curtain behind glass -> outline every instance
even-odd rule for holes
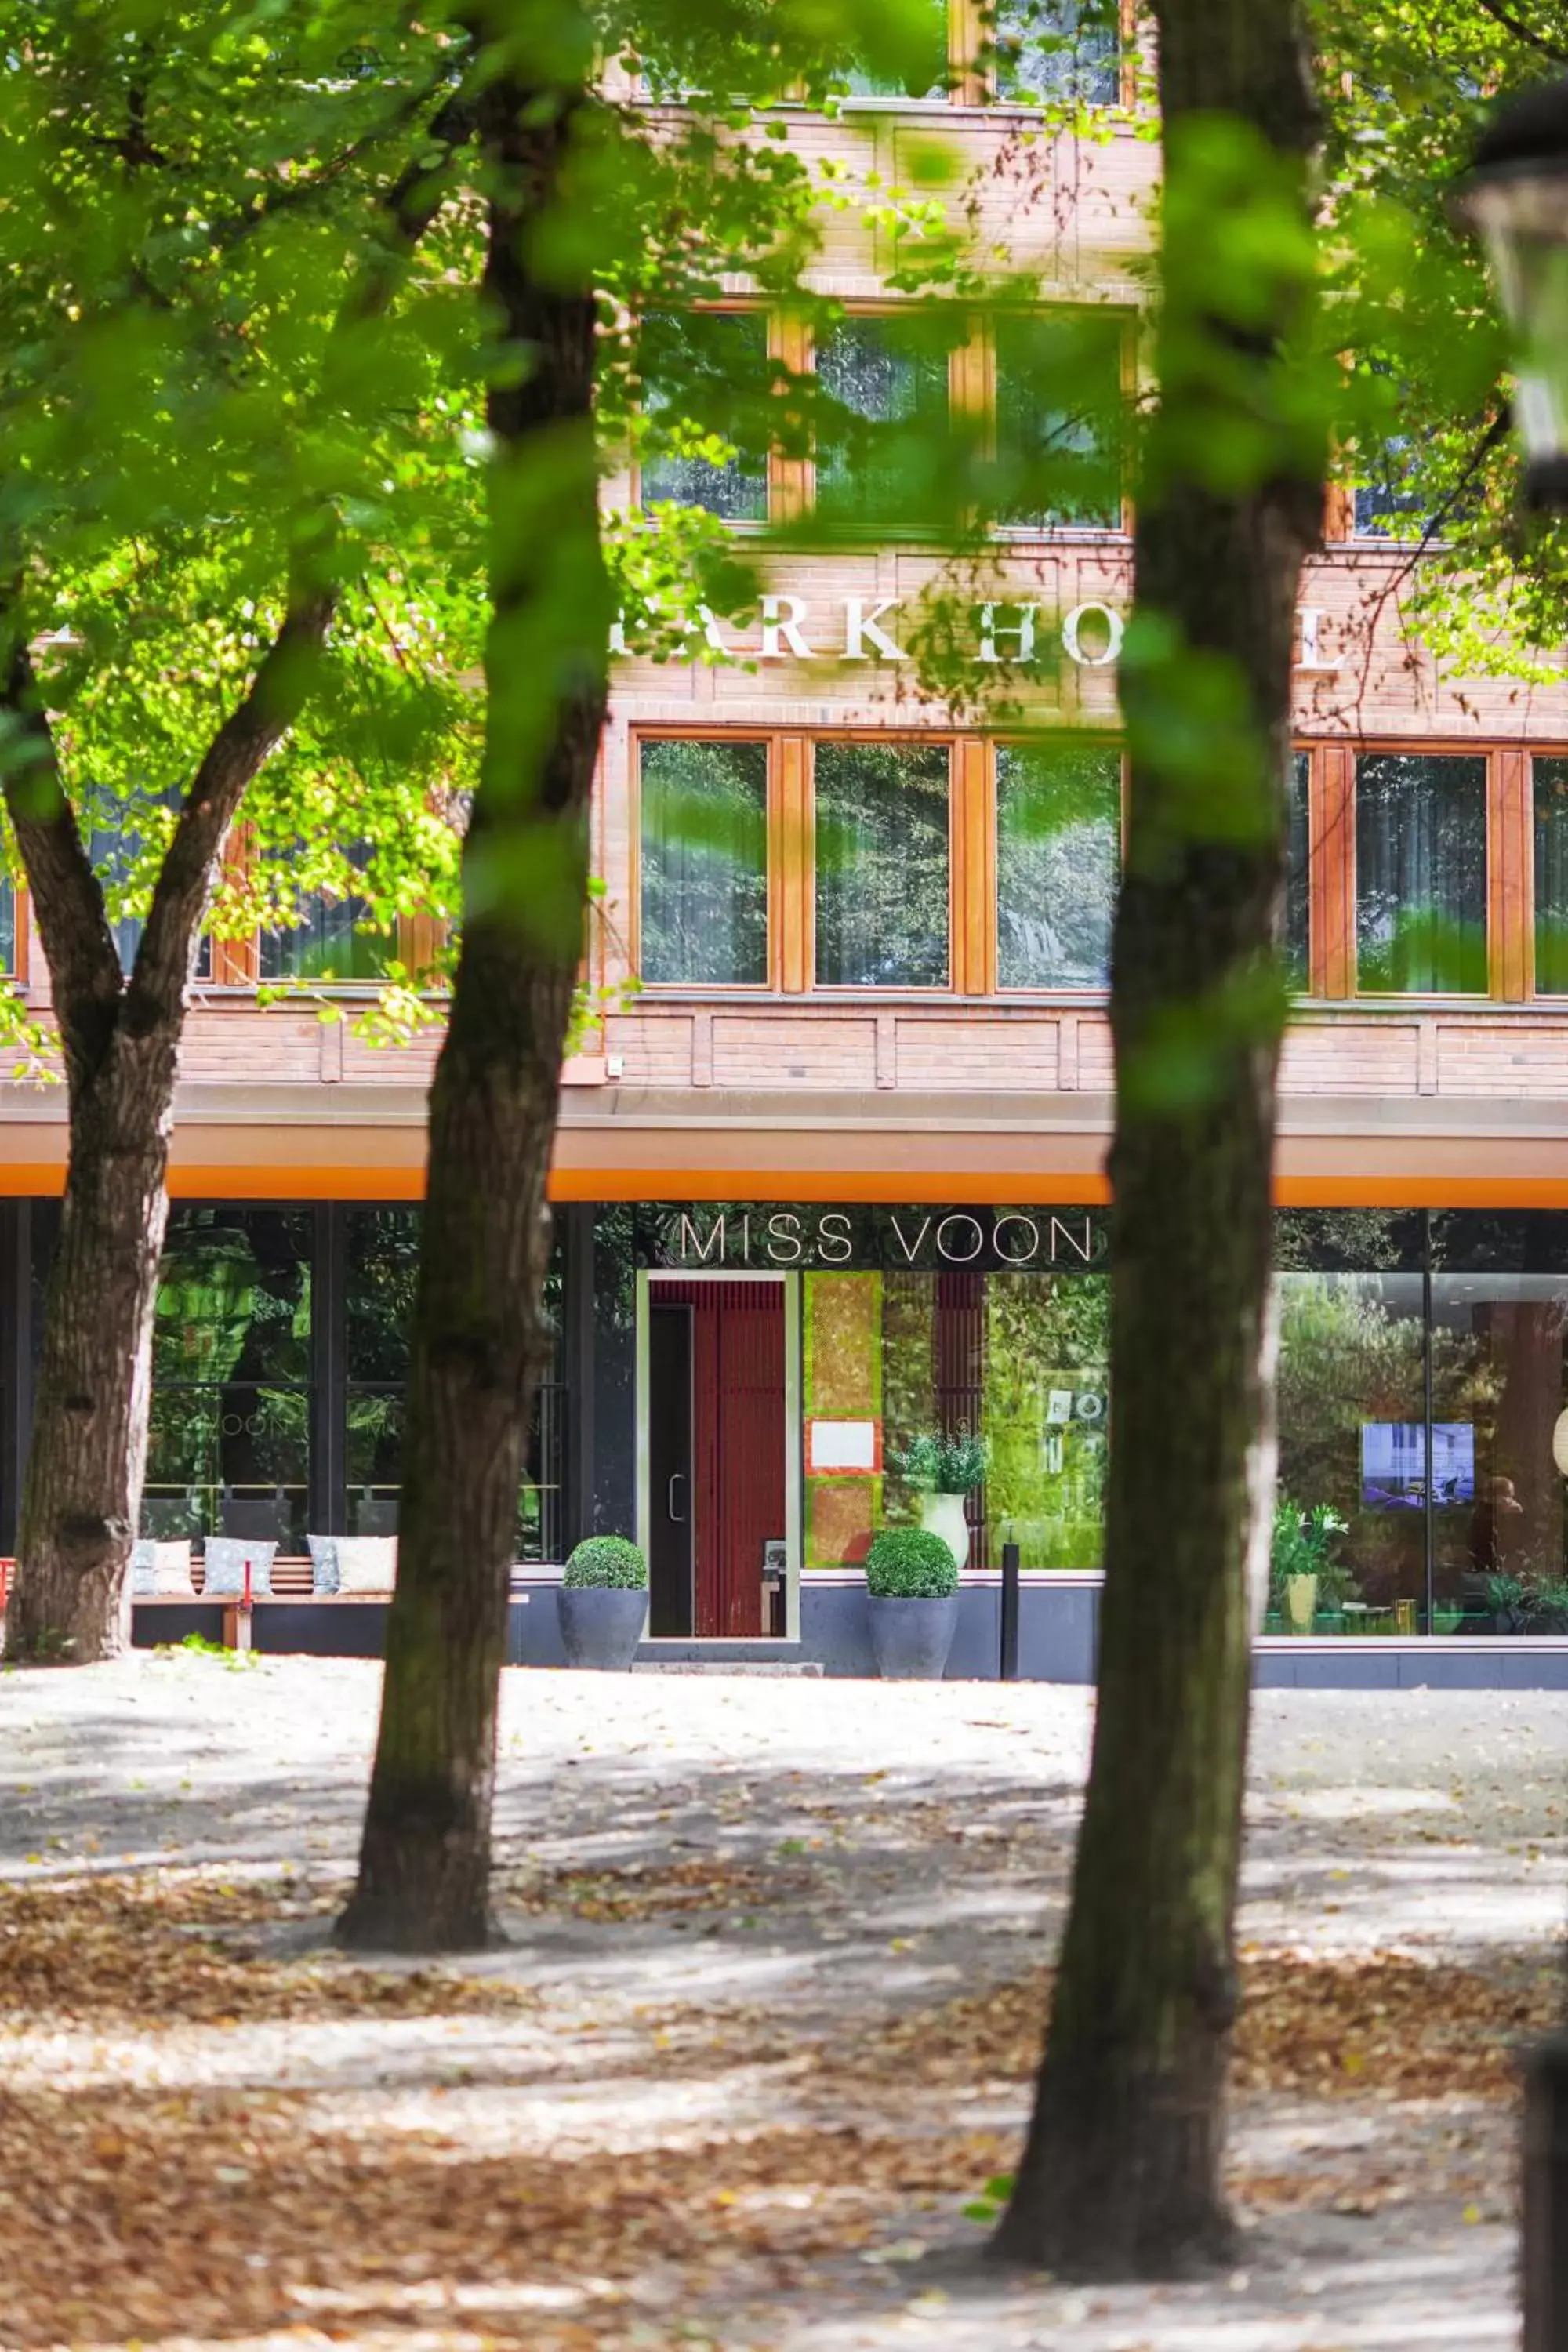
[[[652,419],[669,407],[722,440],[733,440],[743,425],[750,441],[756,431],[755,404],[766,396],[767,320],[762,312],[693,312],[682,314],[649,314],[643,322],[640,362],[644,373],[643,410]],[[703,456],[666,451],[647,454],[640,468],[640,499],[644,508],[665,502],[703,509],[729,521],[763,520],[767,513],[767,471],[764,458],[737,455],[718,465]]]
[[[858,523],[887,530],[908,530],[942,510],[944,501],[935,474],[943,467],[949,405],[949,354],[963,331],[959,320],[928,311],[918,317],[858,317],[842,320],[818,336],[815,365],[820,388],[848,415],[821,421],[816,457],[817,507],[842,525]]]
[[[821,985],[942,987],[949,971],[949,750],[943,745],[818,742],[815,748],[816,841],[816,978]]]
[[[1098,989],[1107,985],[1120,862],[1121,757],[1117,748],[1042,744],[998,747],[996,754],[998,979],[1003,988]]]
[[[1282,954],[1287,985],[1292,992],[1304,993],[1310,990],[1310,755],[1300,751],[1293,754],[1288,778],[1285,897]]]
[[[1535,759],[1531,761],[1534,824],[1535,986],[1537,994],[1568,994],[1568,759]]]
[[[1379,753],[1358,758],[1356,768],[1357,940],[1359,988],[1367,992],[1485,993],[1488,986],[1487,931],[1486,761],[1484,758]]]
[[[1121,528],[1125,399],[1121,373],[1125,314],[1108,306],[1083,305],[1031,315],[999,316],[995,321],[997,480],[995,495],[996,519],[1017,527],[1063,526],[1108,530]]]
[[[1118,104],[1121,96],[1119,0],[999,0],[993,15],[996,84],[1000,95],[1010,98],[1102,106]]]
[[[640,757],[640,970],[647,982],[765,985],[767,975],[767,746],[762,741],[644,740]]]

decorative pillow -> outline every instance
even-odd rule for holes
[[[133,1547],[131,1564],[133,1598],[195,1598],[192,1573],[192,1547],[189,1540],[142,1539]]]
[[[279,1548],[278,1542],[209,1536],[205,1544],[205,1594],[208,1597],[242,1599],[245,1586],[245,1563],[249,1560],[252,1596],[258,1598],[269,1596],[271,1565]]]
[[[312,1570],[312,1591],[315,1596],[330,1597],[336,1595],[340,1589],[340,1571],[338,1555],[340,1538],[310,1535],[307,1538]]]
[[[395,1537],[338,1537],[335,1545],[339,1592],[345,1594],[385,1594],[392,1591],[395,1581],[398,1539]]]

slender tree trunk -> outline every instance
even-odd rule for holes
[[[1314,119],[1293,0],[1160,0],[1160,73],[1167,159],[1160,393],[1135,539],[1136,607],[1151,626],[1131,648],[1121,684],[1131,758],[1126,872],[1116,927],[1111,1014],[1119,1071],[1112,1229],[1112,1413],[1098,1717],[1089,1786],[1033,2123],[996,2252],[1094,2279],[1170,2273],[1225,2254],[1231,2232],[1221,2180],[1226,2081],[1236,2000],[1234,1935],[1249,1699],[1252,1582],[1266,1540],[1272,1472],[1269,1318],[1276,1068],[1284,1003],[1274,944],[1280,891],[1293,620],[1300,566],[1321,525],[1321,457],[1315,435],[1283,421],[1281,339],[1310,299],[1300,266]],[[1274,148],[1287,231],[1295,224],[1298,266],[1281,266],[1269,315],[1216,316],[1227,291],[1206,245],[1223,228],[1197,198],[1205,169],[1186,119],[1196,111],[1241,117]],[[1277,432],[1256,481],[1238,490],[1200,478],[1203,448],[1222,448],[1226,403]]]
[[[487,650],[487,750],[465,855],[467,911],[448,1026],[431,1093],[428,1181],[405,1441],[397,1586],[390,1615],[381,1722],[355,1891],[339,1927],[340,1940],[355,1948],[468,1949],[487,1941],[498,1705],[526,1437],[550,1339],[541,1307],[550,1234],[546,1192],[564,1040],[579,962],[586,898],[587,807],[605,706],[609,599],[600,555],[592,415],[595,331],[593,295],[535,281],[528,266],[529,226],[559,203],[576,100],[502,81],[489,91],[485,131],[492,181],[485,292],[507,349],[533,355],[526,379],[492,390],[492,621]]]

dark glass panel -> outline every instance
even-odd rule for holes
[[[1568,758],[1535,758],[1531,761],[1533,808],[1535,915],[1535,990],[1538,994],[1568,994]]]
[[[388,963],[395,958],[395,932],[374,928],[371,903],[358,893],[333,894],[320,890],[307,895],[299,907],[299,920],[291,927],[260,933],[258,967],[262,982],[291,980],[319,983],[373,982],[384,976]],[[345,852],[350,864],[362,871],[368,863],[369,847],[356,843]]]
[[[310,1452],[310,1396],[307,1389],[230,1382],[154,1387],[151,1405],[148,1463],[142,1518],[143,1532],[162,1538],[219,1534],[276,1541],[286,1553],[305,1551]]]
[[[820,984],[935,988],[946,983],[949,967],[949,753],[947,746],[821,741],[816,747],[816,978]]]
[[[402,1382],[407,1375],[409,1339],[417,1279],[422,1213],[416,1208],[352,1208],[346,1213],[345,1329],[346,1364],[350,1382]]]
[[[643,979],[652,982],[760,985],[767,980],[767,746],[760,741],[644,740],[640,754],[640,963]]]
[[[845,414],[825,413],[819,420],[816,457],[817,509],[842,525],[858,524],[891,531],[912,529],[944,510],[952,496],[948,472],[949,357],[967,329],[958,317],[929,309],[909,313],[846,318],[820,333],[816,343],[816,373],[822,390]]]
[[[766,395],[768,321],[761,312],[698,312],[650,315],[644,320],[639,362],[644,379],[643,411],[650,422],[670,413],[697,434],[737,445],[736,453],[722,461],[689,450],[649,450],[641,464],[641,500],[645,508],[664,502],[700,509],[729,521],[765,520],[767,510],[766,436],[760,428],[759,401]]]
[[[1371,992],[1485,992],[1488,987],[1486,762],[1481,757],[1379,753],[1359,757],[1356,768],[1357,940],[1359,988]]]
[[[1288,794],[1283,954],[1287,984],[1294,993],[1307,993],[1310,984],[1310,755],[1299,751],[1292,756],[1288,779]]]
[[[1568,1402],[1564,1360],[1568,1281],[1563,1275],[1470,1273],[1433,1276],[1434,1547],[1434,1632],[1489,1635],[1568,1634],[1568,1554],[1564,1480],[1552,1457],[1553,1430]]]
[[[308,1211],[254,1208],[177,1207],[172,1211],[159,1276],[153,1330],[153,1385],[239,1381],[307,1383],[310,1377],[310,1266],[314,1222]]]
[[[1121,520],[1122,447],[1127,413],[1121,373],[1125,315],[1113,308],[1084,306],[1028,315],[1002,315],[995,320],[997,471],[994,502],[997,520],[1019,527],[1120,529]]]
[[[1037,744],[998,747],[996,756],[997,812],[998,975],[1002,987],[1097,989],[1107,985],[1120,863],[1121,755],[1116,748]]]

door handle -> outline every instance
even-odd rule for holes
[[[686,1474],[670,1474],[668,1484],[667,1501],[667,1514],[672,1523],[684,1524],[684,1515],[676,1508],[676,1486]]]

